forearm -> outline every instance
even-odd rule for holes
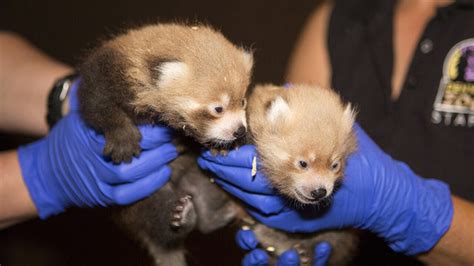
[[[14,34],[10,33],[0,32],[0,130],[4,131],[17,132],[33,135],[43,135],[47,133],[47,125],[45,119],[47,108],[47,96],[55,80],[71,72],[71,68],[49,57],[34,47],[24,39]]]
[[[454,216],[450,228],[444,236],[440,240],[436,246],[429,252],[419,256],[420,259],[430,265],[474,265],[474,254],[471,249],[474,245],[474,204],[453,195]]]
[[[17,152],[15,151],[0,152],[0,229],[7,226],[35,216],[37,212],[35,207],[31,199],[27,188],[23,180],[18,160]]]
[[[286,81],[296,84],[312,84],[327,87],[331,87],[331,66],[328,53],[327,44],[327,37],[326,39],[328,25],[333,6],[332,1],[324,1],[312,14],[306,24],[296,44],[291,56],[286,75]]]

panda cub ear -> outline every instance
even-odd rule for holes
[[[176,60],[170,60],[168,61],[155,61],[151,66],[151,72],[153,76],[152,78],[156,83],[158,88],[166,87],[171,83],[181,80],[185,78],[189,75],[189,68],[187,64],[183,62]]]
[[[243,50],[243,59],[245,66],[249,72],[253,69],[254,60],[253,55],[254,54],[250,51]]]
[[[354,122],[355,122],[356,112],[350,103],[348,103],[345,107],[342,117],[342,124],[345,130],[345,132],[350,132],[352,129]]]
[[[290,109],[287,102],[281,96],[277,96],[276,98],[272,100],[268,106],[266,113],[266,116],[267,120],[270,124],[274,124],[278,121],[287,117],[290,113]]]

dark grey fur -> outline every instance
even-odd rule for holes
[[[192,230],[198,230],[205,234],[224,227],[236,217],[237,208],[229,199],[228,195],[213,184],[209,180],[201,171],[196,164],[196,158],[191,152],[181,156],[170,164],[173,170],[171,181],[151,196],[133,205],[123,208],[118,214],[117,223],[143,244],[153,258],[156,265],[186,265],[184,256],[185,252],[183,244],[185,238]],[[180,199],[191,196],[185,207],[186,213],[176,210],[176,206],[181,206]],[[172,216],[179,213],[182,215],[181,219],[176,219]],[[174,222],[179,222],[179,226],[173,226]]]

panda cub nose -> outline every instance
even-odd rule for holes
[[[319,200],[326,196],[327,192],[328,191],[324,188],[318,188],[320,189],[313,190],[311,193],[311,195],[315,201],[318,200]]]
[[[233,134],[234,137],[236,138],[240,138],[244,136],[246,132],[246,128],[244,126],[240,126]]]

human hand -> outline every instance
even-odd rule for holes
[[[252,145],[245,145],[236,150],[232,150],[225,156],[215,156],[209,151],[204,152],[198,159],[198,163],[202,169],[211,171],[219,177],[214,181],[226,190],[252,207],[264,214],[273,214],[281,212],[285,207],[285,200],[279,196],[275,194],[275,190],[271,186],[266,178],[261,171],[257,171],[256,175],[252,178],[252,163],[257,154],[255,147]],[[258,162],[257,169],[260,169]]]
[[[199,161],[202,168],[210,170],[223,180],[219,182],[228,191],[250,204],[253,208],[248,210],[250,214],[268,226],[292,232],[310,232],[328,229],[337,229],[351,227],[370,230],[386,240],[393,250],[411,255],[429,250],[449,228],[452,218],[453,210],[449,188],[441,181],[422,178],[413,173],[409,167],[402,163],[394,160],[380,149],[357,124],[354,128],[358,142],[358,150],[349,157],[345,172],[345,177],[340,188],[334,195],[332,204],[321,210],[312,208],[294,209],[288,206],[277,210],[267,207],[277,204],[281,204],[282,200],[272,193],[265,181],[265,177],[260,174],[253,181],[250,173],[252,156],[256,154],[247,150],[231,151],[228,157],[214,157],[207,152],[203,153]],[[256,191],[260,191],[258,204],[254,203]],[[230,173],[235,166],[239,166],[239,172],[235,174]]]
[[[236,237],[236,241],[240,248],[241,248],[250,252],[245,255],[241,265],[248,266],[268,265],[270,261],[268,253],[261,249],[257,248],[259,241],[252,230],[246,230],[242,229],[237,232]],[[320,242],[314,248],[313,266],[325,266],[331,254],[331,245],[327,242]],[[279,266],[287,266],[300,265],[300,258],[296,250],[288,250],[282,253],[277,260],[276,265]]]
[[[138,158],[133,158],[132,163],[116,165],[108,161],[103,157],[102,152],[105,142],[104,137],[85,125],[76,109],[71,108],[71,112],[57,123],[46,137],[36,142],[19,148],[18,153],[21,170],[26,186],[41,218],[45,218],[63,211],[70,206],[87,207],[130,204],[149,195],[165,184],[171,176],[171,169],[165,165],[177,157],[176,148],[171,144],[172,134],[171,130],[163,126],[144,125],[139,127],[142,137],[141,144],[142,152]]]

